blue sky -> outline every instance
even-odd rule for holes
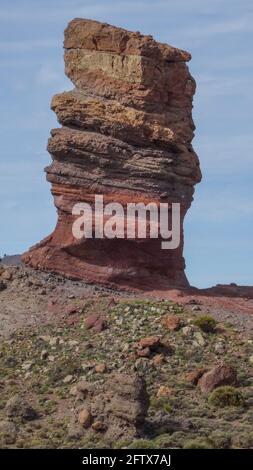
[[[197,91],[194,101],[194,118],[196,126],[196,134],[193,145],[200,158],[203,180],[196,190],[194,203],[187,216],[185,227],[185,254],[187,266],[187,274],[192,284],[201,287],[222,283],[253,284],[253,247],[252,243],[253,221],[253,170],[252,159],[253,137],[252,129],[253,123],[253,4],[252,0],[133,0],[72,0],[1,0],[0,15],[0,69],[1,73],[0,106],[0,213],[1,219],[0,242],[0,254],[22,252],[52,231],[56,221],[56,214],[50,193],[50,186],[46,183],[43,169],[50,161],[46,146],[51,127],[57,127],[56,119],[50,108],[50,101],[53,94],[72,88],[72,84],[64,75],[62,42],[64,28],[73,17],[91,18],[150,34],[159,40],[190,51],[193,57],[189,68],[197,83]]]

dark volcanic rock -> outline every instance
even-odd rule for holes
[[[140,435],[146,418],[149,405],[149,401],[144,380],[134,373],[126,375],[118,373],[112,373],[104,384],[86,382],[82,381],[77,384],[77,392],[82,405],[78,412],[78,422],[86,429],[90,427],[96,432],[103,432],[105,441],[115,442],[119,439],[132,439]]]
[[[26,400],[25,398],[20,395],[15,395],[8,400],[6,404],[5,410],[8,417],[21,417],[23,420],[28,421],[38,418],[38,414]]]
[[[216,366],[209,371],[203,374],[199,380],[198,383],[203,393],[208,393],[212,391],[216,388],[220,386],[227,385],[235,385],[237,381],[237,373],[235,369],[231,366],[224,364]]]

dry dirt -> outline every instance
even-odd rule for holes
[[[118,297],[122,298],[170,300],[186,306],[198,315],[209,314],[219,321],[225,321],[234,325],[246,335],[251,335],[253,331],[253,288],[236,286],[234,283],[229,286],[218,286],[210,289],[200,290],[194,288],[186,290],[171,289],[167,291],[129,292],[112,290],[96,285],[89,285],[83,282],[70,280],[58,275],[33,270],[21,265],[18,257],[8,257],[9,266],[0,263],[0,271],[5,266],[12,279],[3,280],[9,288],[0,292],[0,322],[1,326],[0,337],[5,336],[24,326],[33,326],[57,322],[61,322],[66,316],[64,311],[73,305],[73,301],[85,301],[101,297]],[[15,261],[15,266],[11,265]]]

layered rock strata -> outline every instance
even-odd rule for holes
[[[58,215],[57,225],[53,233],[23,256],[23,261],[36,268],[54,271],[72,277],[92,282],[124,287],[154,288],[154,284],[163,288],[188,286],[184,272],[183,243],[183,219],[191,204],[195,185],[201,178],[198,158],[191,145],[194,134],[194,124],[192,118],[192,100],[195,90],[195,82],[190,74],[186,63],[191,57],[189,53],[156,41],[151,37],[94,21],[82,19],[74,19],[65,30],[65,71],[75,86],[74,90],[53,96],[52,106],[62,127],[52,130],[47,148],[54,162],[46,168],[47,180],[52,184],[52,192]],[[126,212],[128,202],[181,203],[181,245],[175,250],[161,250],[161,239],[144,238],[140,239],[115,238],[111,239],[87,239],[77,240],[72,233],[73,220],[72,209],[77,202],[89,203],[94,208],[94,195],[103,195],[105,204],[112,202],[121,203]]]

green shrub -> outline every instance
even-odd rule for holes
[[[234,406],[240,406],[244,405],[244,400],[242,394],[235,388],[231,386],[222,386],[217,388],[213,391],[209,397],[209,403],[216,407],[223,408],[223,407]]]
[[[194,321],[194,325],[200,328],[203,332],[208,333],[213,333],[216,331],[217,323],[213,317],[206,315],[205,316],[201,316],[195,319]]]
[[[253,432],[249,431],[250,432],[242,432],[239,430],[233,437],[232,439],[233,447],[240,448],[252,448],[253,446]]]
[[[183,447],[183,449],[209,449],[213,448],[213,445],[211,443],[204,439],[198,438],[192,440],[186,441]]]
[[[132,442],[128,447],[130,449],[153,449],[155,448],[155,444],[154,441],[150,440],[151,441],[144,439],[140,439]]]
[[[160,434],[156,437],[155,437],[154,441],[156,445],[157,448],[169,448],[172,446],[173,442],[173,437],[171,434],[167,434],[165,431],[164,433]]]
[[[68,357],[70,358],[62,358],[58,360],[56,364],[53,364],[51,368],[48,372],[48,379],[47,384],[50,385],[55,385],[62,381],[67,375],[73,375],[78,374],[82,372],[82,370],[80,366],[80,363],[74,358]]]
[[[127,448],[130,444],[131,446],[131,440],[123,439],[121,439],[117,441],[113,444],[113,448],[116,449],[122,449]]]
[[[168,434],[168,425],[167,428],[167,433],[166,430],[162,430],[162,426],[160,429],[161,434],[154,438],[155,448],[164,449],[177,448],[181,448],[186,439],[186,435],[184,432],[180,431],[176,431],[172,433]]]
[[[215,448],[219,448],[223,449],[224,448],[226,449],[230,447],[231,443],[231,435],[227,432],[223,430],[217,430],[213,431],[210,437],[215,446]]]
[[[172,409],[172,408],[167,398],[163,397],[159,397],[161,398],[154,398],[150,400],[150,407],[155,410],[162,410],[166,412],[167,413],[171,413]]]

